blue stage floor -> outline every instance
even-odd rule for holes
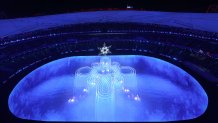
[[[122,73],[114,80],[123,80],[121,81],[115,81],[112,86],[110,79],[103,79],[111,73],[96,73],[102,75],[99,80],[93,84],[95,79],[88,79],[91,75],[91,70],[95,69],[94,66],[101,60],[102,56],[85,56],[69,57],[60,59],[46,64],[33,71],[21,80],[11,93],[10,95],[8,104],[11,112],[16,116],[23,119],[27,119],[45,121],[172,121],[192,119],[202,115],[206,110],[208,103],[208,98],[206,93],[199,83],[190,75],[178,67],[168,62],[156,58],[144,56],[132,55],[120,55],[116,56],[107,56],[112,60],[111,64],[119,63],[119,68],[117,73]],[[80,71],[84,75],[82,79],[77,77],[76,71],[83,67],[85,71]],[[119,79],[120,75],[124,78]]]

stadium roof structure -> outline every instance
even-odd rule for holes
[[[144,11],[140,11],[132,10],[124,11],[118,10],[116,11],[106,11],[86,12],[82,12],[63,14],[44,16],[24,18],[23,18],[0,20],[0,37],[2,38],[10,35],[27,32],[36,30],[64,25],[71,24],[95,23],[116,22],[122,22],[143,23],[158,24],[162,25],[166,25],[185,28],[194,29],[212,32],[218,32],[218,13],[188,13],[166,12],[162,12]]]

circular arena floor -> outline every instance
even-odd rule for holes
[[[193,119],[198,117],[206,111],[208,104],[208,96],[196,79],[182,69],[170,63],[157,58],[138,55],[109,55],[108,57],[112,62],[106,62],[111,65],[106,70],[111,71],[113,66],[118,66],[116,72],[111,72],[106,73],[103,68],[99,68],[100,72],[94,74],[90,71],[97,69],[96,64],[102,67],[101,60],[104,56],[76,56],[59,59],[48,63],[34,70],[23,78],[15,87],[9,96],[8,105],[11,112],[17,117],[22,119],[42,121],[159,121],[176,121]],[[76,71],[81,68],[86,68],[90,68],[85,71],[80,71],[83,75],[77,76]],[[100,76],[99,80],[94,78]],[[89,79],[95,77],[91,80]]]

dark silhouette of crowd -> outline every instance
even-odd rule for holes
[[[66,25],[59,27],[51,28],[20,34],[18,34],[6,37],[0,39],[0,80],[2,84],[8,81],[19,73],[28,69],[33,69],[32,66],[36,67],[56,59],[69,56],[94,55],[98,55],[98,51],[97,47],[101,47],[104,42],[107,44],[112,45],[111,51],[113,55],[126,55],[130,54],[145,55],[153,55],[151,56],[170,59],[181,64],[186,63],[195,65],[205,73],[218,78],[218,34],[216,33],[197,30],[152,24],[128,23],[91,23],[89,24]]]

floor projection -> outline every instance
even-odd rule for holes
[[[192,119],[202,115],[206,110],[208,103],[208,98],[206,93],[198,82],[190,75],[180,68],[170,63],[153,57],[133,55],[113,55],[109,56],[82,56],[68,57],[53,61],[42,66],[33,71],[21,80],[16,86],[11,93],[8,102],[9,109],[15,116],[23,119],[27,119],[43,121],[172,121]]]

